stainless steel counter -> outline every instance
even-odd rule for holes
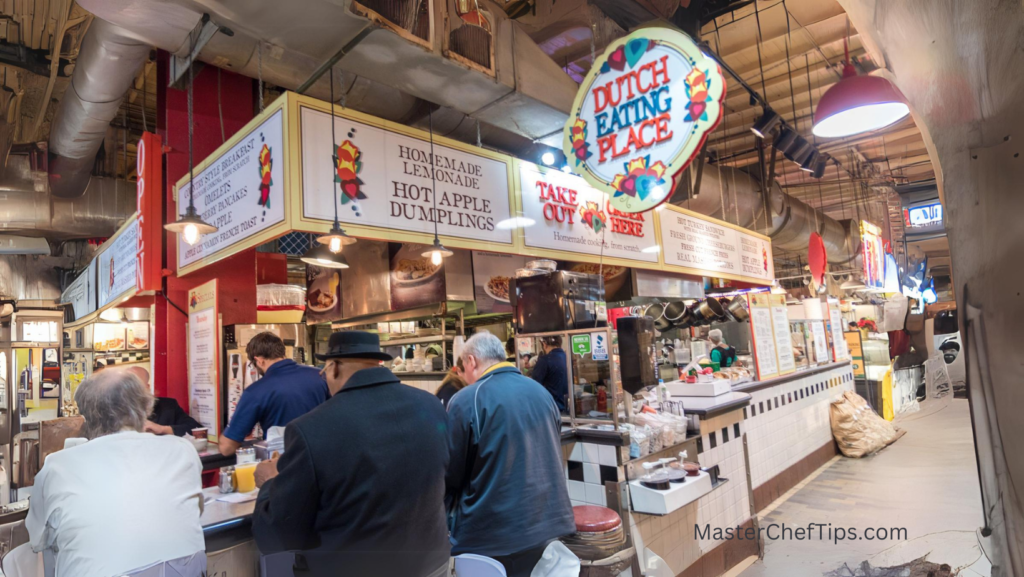
[[[255,500],[242,503],[228,503],[216,500],[224,496],[217,487],[211,487],[203,490],[204,498],[204,510],[200,519],[206,542],[207,553],[225,550],[246,542],[252,541],[251,520],[255,505]]]

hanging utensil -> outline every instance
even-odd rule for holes
[[[747,308],[747,302],[746,298],[742,296],[738,296],[730,300],[726,309],[729,315],[735,320],[739,322],[746,321],[749,317],[749,312]]]
[[[724,309],[717,299],[713,297],[709,297],[704,300],[697,303],[690,309],[694,315],[699,324],[706,325],[718,319],[724,313]]]

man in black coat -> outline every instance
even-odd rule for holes
[[[380,350],[378,335],[350,330],[331,335],[328,354],[316,356],[327,362],[324,371],[332,398],[314,410],[290,423],[285,430],[285,451],[279,460],[261,462],[256,471],[257,485],[261,487],[253,516],[253,534],[263,555],[288,551],[304,551],[299,564],[307,562],[313,574],[425,577],[447,572],[450,549],[444,508],[445,476],[448,464],[446,413],[436,396],[403,384],[379,361],[392,359]]]

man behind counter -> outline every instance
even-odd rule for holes
[[[259,491],[252,522],[255,539],[263,555],[302,550],[311,575],[336,575],[388,577],[439,577],[448,573],[449,546],[444,507],[445,475],[448,464],[446,414],[435,396],[404,384],[380,362],[392,358],[380,350],[378,335],[359,331],[344,331],[330,336],[328,353],[316,357],[327,362],[324,368],[332,396],[326,403],[286,426],[284,454],[277,460],[262,461],[254,472]]]
[[[264,332],[253,336],[246,347],[246,355],[255,366],[262,378],[244,390],[229,424],[220,437],[219,448],[222,455],[229,456],[234,454],[257,423],[265,433],[273,426],[285,426],[293,420],[313,410],[328,398],[327,385],[317,369],[299,364],[287,358],[284,342],[274,333]]]
[[[183,410],[175,399],[166,397],[156,397],[152,412],[145,423],[144,432],[152,433],[158,435],[172,435],[181,437],[195,428],[200,428],[204,426],[187,414]],[[150,372],[141,366],[133,366],[124,370],[136,376],[149,389]]]

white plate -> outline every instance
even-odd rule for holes
[[[509,303],[509,299],[501,297],[493,293],[489,285],[489,281],[483,285],[485,293],[493,299],[500,302]]]

